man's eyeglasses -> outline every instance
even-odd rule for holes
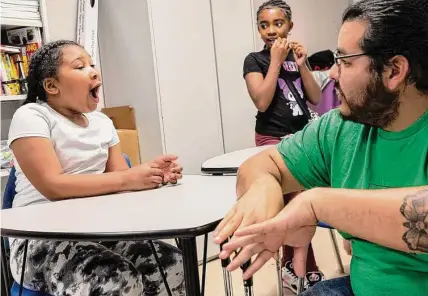
[[[366,55],[368,55],[368,53],[361,53],[345,55],[340,55],[338,51],[333,52],[334,60],[337,66],[340,66],[342,58],[343,59],[348,58],[361,56]]]

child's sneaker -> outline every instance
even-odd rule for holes
[[[283,274],[283,287],[290,289],[290,290],[296,294],[297,294],[298,284],[298,278],[294,271],[293,265],[292,261],[287,261],[284,266],[282,270]],[[307,287],[307,283],[305,280],[305,289],[304,287],[305,291]]]
[[[316,272],[309,272],[306,274],[305,289],[308,288],[312,287],[316,284],[320,282],[325,280],[325,278],[322,272],[318,271]]]

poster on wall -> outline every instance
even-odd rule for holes
[[[78,0],[77,33],[77,42],[82,45],[92,58],[94,64],[96,63],[97,57],[97,50],[98,22],[98,0]]]

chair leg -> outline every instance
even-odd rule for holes
[[[223,274],[224,286],[225,292],[225,296],[233,296],[233,290],[232,283],[231,272],[226,269],[226,267],[231,263],[230,258],[226,258],[228,259],[221,259],[221,263]],[[224,242],[220,244],[220,253],[223,249],[222,248],[224,244],[225,244],[229,241],[228,237]]]
[[[167,280],[163,267],[161,264],[161,263],[154,245],[152,240],[148,240],[149,244],[158,266],[160,271],[161,276],[164,282],[165,287],[168,294],[168,296],[172,296],[172,294],[169,286]]]
[[[181,250],[181,248],[179,240],[176,238],[175,241],[177,248]]]
[[[282,281],[283,283],[282,277],[282,273],[281,260],[280,251],[278,251],[277,254],[276,264],[277,274],[277,282],[278,280],[277,287],[278,291],[277,292],[279,296],[283,296],[284,291],[283,290],[283,286]]]
[[[304,292],[305,278],[303,277],[299,277],[298,280],[297,291],[297,295],[299,295]]]
[[[253,288],[253,277],[251,277],[248,279],[243,281],[244,283],[244,295],[247,296],[252,296],[254,295]],[[251,264],[251,259],[250,259],[242,265],[241,266],[242,272],[245,273],[245,272]]]
[[[329,229],[329,231],[335,254],[339,270],[340,273],[343,274],[345,273],[343,263],[340,254],[339,245],[338,247],[337,239],[335,233],[333,229]]]
[[[22,296],[23,286],[23,285],[25,270],[27,256],[28,246],[28,240],[29,239],[25,240],[24,252],[22,264],[21,276],[19,290],[19,296]]]
[[[1,290],[0,295],[4,295],[9,296],[9,290],[10,290],[9,286],[7,282],[7,280],[3,271],[2,270],[1,281]]]

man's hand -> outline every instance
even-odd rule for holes
[[[274,177],[267,177],[261,179],[252,185],[249,189],[237,202],[218,226],[214,235],[214,242],[220,244],[228,238],[233,235],[236,230],[243,227],[262,222],[273,217],[279,213],[283,207],[283,197],[280,185]],[[233,250],[223,252],[224,257],[229,257]],[[245,255],[249,248],[244,248],[241,252],[241,256]],[[263,255],[270,259],[271,253]]]
[[[183,169],[177,162],[178,157],[174,155],[161,155],[153,160],[152,162],[158,165],[161,170],[162,170],[163,174],[163,181],[162,179],[163,184],[172,183],[172,184],[176,184],[178,180],[182,178],[182,171]]]
[[[306,259],[308,247],[316,231],[317,219],[311,204],[311,199],[316,196],[316,189],[312,189],[304,192],[291,201],[281,212],[272,219],[236,231],[235,236],[231,241],[223,246],[223,250],[220,255],[222,259],[228,257],[230,253],[241,248],[239,255],[234,258],[232,262],[228,267],[229,270],[234,270],[247,261],[254,255],[258,254],[256,259],[244,274],[244,278],[249,278],[257,271],[279,250],[282,245],[288,245],[294,247],[294,268],[297,275],[303,277],[306,273]]]
[[[294,57],[295,61],[299,67],[301,67],[305,65],[306,63],[308,52],[306,48],[304,46],[297,42],[293,41],[294,42],[290,42],[289,45],[290,49],[293,50]]]

